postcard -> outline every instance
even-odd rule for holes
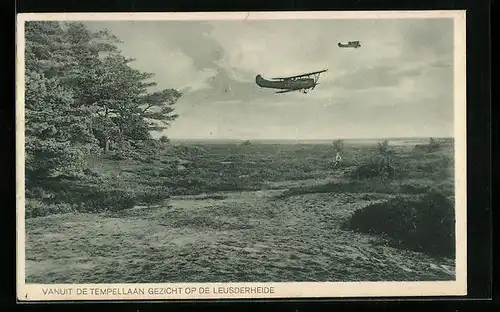
[[[82,13],[24,13],[17,16],[16,112],[17,202],[17,291],[18,301],[326,298],[467,295],[465,11],[304,11],[298,12]]]

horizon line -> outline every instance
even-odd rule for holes
[[[165,136],[171,140],[219,140],[242,141],[291,141],[316,141],[345,140],[393,140],[416,139],[442,138],[449,139],[454,138],[454,136],[419,136],[397,137],[376,137],[346,138],[339,137],[335,138],[224,138],[202,137],[171,137]]]

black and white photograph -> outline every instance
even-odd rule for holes
[[[466,295],[465,40],[465,11],[386,12],[116,13],[18,14],[17,53],[17,160],[18,300],[164,299]]]

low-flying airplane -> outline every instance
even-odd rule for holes
[[[341,48],[360,48],[361,46],[359,42],[360,41],[350,41],[346,44],[344,44],[339,42],[338,45]]]
[[[275,93],[283,93],[295,91],[299,91],[305,94],[312,90],[319,84],[318,82],[320,74],[326,72],[327,68],[323,70],[294,76],[273,78],[269,80],[264,79],[260,74],[256,76],[256,84],[263,88],[269,88],[283,90]]]

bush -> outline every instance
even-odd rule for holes
[[[416,150],[421,150],[430,153],[435,152],[441,149],[441,143],[435,139],[431,137],[428,143],[423,145],[419,144],[415,145],[414,148]]]
[[[356,179],[367,179],[379,177],[392,178],[392,179],[396,178],[396,170],[393,164],[384,163],[372,162],[367,163],[358,165],[351,173],[351,178]]]
[[[41,217],[53,214],[58,214],[74,212],[77,210],[77,207],[68,203],[46,203],[42,201],[34,199],[29,199],[27,198],[25,202],[25,218],[32,218]]]
[[[377,203],[355,212],[344,225],[344,229],[348,229],[365,233],[383,235],[391,239],[396,246],[427,253],[432,255],[453,257],[455,250],[455,228],[454,203],[445,196],[439,193],[431,193],[418,198],[397,198],[381,203]]]
[[[377,164],[373,163],[369,163],[367,164],[361,164],[356,167],[352,173],[352,178],[357,179],[362,179],[371,178],[379,176],[380,172],[380,166]]]
[[[333,142],[332,146],[335,152],[339,152],[339,153],[343,151],[344,149],[344,141],[340,139],[338,139]]]
[[[136,204],[136,194],[122,187],[113,186],[111,181],[102,176],[84,176],[76,180],[60,179],[56,179],[46,180],[43,185],[47,193],[53,194],[53,196],[45,199],[37,195],[36,199],[42,201],[45,206],[53,207],[50,205],[67,206],[72,207],[71,211],[88,212],[95,213],[107,211],[116,211],[131,208]],[[61,209],[51,209],[50,214],[60,213]]]
[[[51,200],[55,197],[54,193],[48,190],[42,188],[38,186],[33,186],[35,187],[27,187],[25,191],[25,195],[26,199],[37,199],[43,201]]]
[[[145,188],[144,191],[135,192],[134,196],[135,203],[142,204],[151,205],[159,203],[171,197],[172,193],[171,188],[164,186],[158,186]]]
[[[140,186],[113,185],[112,181],[107,181],[101,177],[95,178],[87,177],[76,181],[56,180],[48,182],[44,185],[48,190],[41,191],[35,188],[27,193],[26,212],[26,217],[36,217],[77,211],[87,213],[115,212],[132,208],[136,205],[143,204],[149,205],[158,203],[168,199],[171,195],[171,190],[168,186],[160,185],[155,180],[153,187],[142,182]]]
[[[124,190],[118,189],[98,189],[91,192],[87,192],[80,198],[81,202],[79,210],[83,212],[114,212],[127,209],[133,208],[136,204],[136,200],[135,195],[131,193]]]

